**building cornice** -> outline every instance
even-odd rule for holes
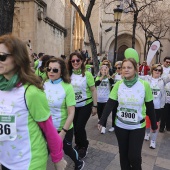
[[[67,35],[67,30],[62,26],[56,22],[51,18],[47,16],[47,11],[46,13],[47,9],[47,3],[42,0],[16,0],[16,2],[34,2],[40,6],[42,9],[43,7],[43,14],[44,16],[43,21],[51,26],[56,29],[62,32],[63,33],[64,33],[65,38]]]

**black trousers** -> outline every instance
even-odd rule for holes
[[[73,133],[73,128],[69,130],[68,130],[63,141],[63,147],[64,153],[70,157],[74,162],[75,164],[79,162],[78,160],[79,160],[77,151],[72,147]],[[60,133],[59,131],[58,133]]]
[[[115,132],[118,142],[119,148],[120,160],[121,170],[142,170],[141,163],[142,165],[142,159],[141,154],[142,148],[145,132],[145,128],[138,129],[132,130],[128,130],[120,128],[116,126],[115,127]]]
[[[73,122],[74,126],[75,143],[76,145],[80,147],[84,147],[87,148],[89,143],[87,139],[87,136],[85,128],[88,120],[90,117],[92,109],[92,101],[91,103],[86,105],[82,107],[76,107],[75,110],[75,114]]]
[[[107,103],[99,103],[98,101],[97,106],[97,111],[99,121],[102,116],[103,111],[106,104]],[[104,127],[106,127],[107,119],[104,123]]]
[[[170,104],[168,103],[166,103],[162,112],[160,125],[160,129],[165,129],[166,126],[166,129],[170,129]]]
[[[0,169],[5,170],[11,170],[7,168],[2,165],[1,164],[2,168]]]

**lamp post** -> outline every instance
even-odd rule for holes
[[[163,46],[160,42],[160,47],[159,58],[159,62],[160,64],[161,54],[163,52],[163,48],[162,50]]]
[[[114,21],[116,22],[115,33],[115,41],[114,50],[113,65],[114,67],[114,65],[117,60],[117,39],[118,27],[119,21],[120,21],[123,10],[120,8],[120,4],[119,6],[118,4],[116,9],[114,9]]]

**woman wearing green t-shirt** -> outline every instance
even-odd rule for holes
[[[67,155],[74,161],[75,165],[75,170],[79,170],[83,169],[84,165],[84,161],[83,161],[78,158],[78,154],[76,150],[72,148],[73,130],[73,121],[75,110],[75,103],[76,105],[74,91],[72,86],[70,83],[71,81],[64,60],[63,60],[59,58],[53,58],[48,61],[47,60],[46,69],[48,80],[44,83],[44,87],[46,95],[50,109],[52,117],[53,123],[63,140],[63,148],[66,155]]]
[[[63,155],[62,150],[62,139],[60,138],[53,125],[48,104],[41,82],[31,69],[30,64],[29,58],[25,43],[15,37],[11,35],[5,35],[0,37],[0,99],[1,103],[0,108],[0,163],[2,166],[2,170],[9,170],[13,169],[18,170],[46,170],[48,155],[46,143],[48,144],[48,146],[52,160],[55,164],[56,170],[64,170],[66,166],[66,162],[62,159]],[[44,136],[45,134],[46,140],[45,140]],[[42,131],[44,134],[43,136]]]
[[[78,151],[80,157],[82,158],[86,157],[89,143],[87,139],[87,137],[85,127],[88,120],[91,114],[94,116],[97,112],[97,95],[93,76],[92,75],[89,71],[85,71],[85,68],[83,59],[80,53],[74,53],[70,54],[70,57],[68,63],[69,73],[71,77],[71,83],[73,86],[75,94],[76,103],[75,110],[75,114],[73,122],[74,126],[75,143],[76,145],[75,149]]]
[[[118,81],[114,86],[110,94],[109,99],[104,110],[98,126],[99,130],[101,129],[105,121],[110,113],[114,108],[115,112],[114,111],[115,118],[115,132],[118,142],[119,147],[120,159],[121,170],[128,170],[132,169],[137,170],[141,170],[141,153],[145,132],[145,128],[146,124],[145,121],[146,113],[150,117],[152,128],[155,133],[157,127],[154,109],[152,91],[150,87],[148,82],[138,78],[138,74],[137,64],[135,60],[131,58],[127,59],[123,60],[122,65],[122,73],[124,77],[123,80]]]

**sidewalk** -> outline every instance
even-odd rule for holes
[[[87,157],[84,159],[85,163],[85,166],[83,170],[120,170],[119,159],[118,147],[117,140],[113,131],[112,133],[108,132],[105,134],[100,134],[98,130],[97,129],[97,116],[94,117],[91,117],[87,125],[87,132],[88,138],[90,143]],[[159,133],[158,135],[157,146],[154,150],[149,148],[149,141],[144,141],[142,152],[142,164],[143,170],[170,170],[170,135],[169,131],[164,133]],[[74,170],[74,165],[70,158],[69,159],[66,155],[65,157],[68,163],[67,170]],[[52,164],[50,160],[49,159],[47,170],[54,170],[53,164]],[[108,121],[108,125],[111,125],[111,121]],[[106,129],[108,130],[108,129],[110,126]]]

